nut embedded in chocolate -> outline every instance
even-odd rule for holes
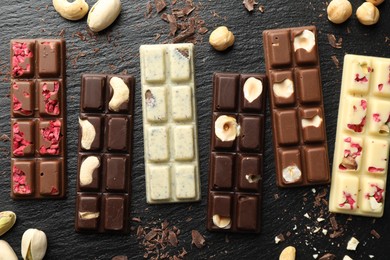
[[[247,79],[244,85],[243,90],[245,99],[250,103],[251,103],[258,98],[261,94],[263,90],[263,85],[261,81],[253,77],[251,77]]]
[[[344,157],[340,165],[340,168],[342,168],[350,170],[356,170],[358,167],[358,165],[355,159],[351,155],[347,155],[349,156]]]
[[[227,141],[233,141],[239,134],[239,130],[240,128],[235,118],[229,116],[224,115],[220,116],[219,116],[215,122],[215,134],[220,140],[224,142]]]
[[[213,223],[218,227],[224,229],[229,229],[231,226],[231,219],[230,217],[226,217],[215,214],[212,218]]]
[[[302,174],[300,170],[297,166],[293,165],[295,166],[289,166],[283,169],[283,178],[285,182],[290,183],[294,183],[300,180],[301,178],[301,174]]]

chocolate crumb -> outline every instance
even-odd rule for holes
[[[254,1],[256,0],[243,0],[243,3],[246,9],[250,12],[254,10],[254,5],[255,5],[258,3]]]
[[[381,237],[379,233],[374,229],[372,230],[371,231],[371,235],[372,235],[377,239],[379,239]]]
[[[286,237],[290,237],[291,236],[291,232],[289,231],[287,231],[286,236]]]
[[[202,35],[207,33],[208,31],[209,30],[205,27],[200,27],[198,30],[199,33],[202,34]]]
[[[60,37],[63,38],[65,34],[65,29],[62,29],[59,34]]]
[[[264,5],[260,5],[259,7],[259,11],[262,13],[264,13],[265,9]]]
[[[326,254],[320,257],[319,260],[332,260],[336,259],[336,256],[335,255],[330,253],[326,253]]]
[[[195,34],[195,21],[192,17],[190,20],[189,18],[190,23],[189,27],[174,38],[173,37],[172,43],[179,43],[184,41]]]
[[[4,134],[3,133],[0,137],[0,141],[5,142],[10,141],[11,140],[8,135]]]
[[[331,57],[337,69],[338,67],[339,69],[340,65],[339,61],[335,55],[332,55]],[[342,165],[344,166],[345,164],[345,163]],[[356,167],[357,169],[357,165],[356,163]],[[347,158],[343,158],[345,159]],[[343,159],[343,163],[344,161]]]
[[[156,8],[157,13],[159,13],[165,9],[166,8],[166,4],[164,0],[154,0]]]
[[[154,38],[155,42],[156,41],[161,37],[161,34],[157,33]]]
[[[335,216],[331,216],[330,219],[329,219],[333,230],[336,230],[334,231],[338,230],[338,224],[336,220]]]
[[[277,243],[285,241],[284,235],[282,234],[280,234],[275,237],[275,241],[279,240],[278,241]]]
[[[203,236],[196,230],[192,230],[191,234],[192,236],[192,242],[190,242],[196,246],[196,247],[200,249],[201,248],[205,246],[205,242],[206,242]]]
[[[175,16],[168,14],[167,17],[169,23],[170,31],[169,35],[171,36],[175,36],[178,26],[177,27],[177,22]]]
[[[157,234],[154,230],[151,230],[147,235],[146,233],[145,240],[149,241],[154,238]]]

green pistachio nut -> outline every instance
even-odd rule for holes
[[[0,236],[1,236],[6,233],[6,232],[12,228],[16,221],[16,215],[14,212],[10,211],[2,211],[4,212],[0,212]]]

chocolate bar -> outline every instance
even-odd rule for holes
[[[330,178],[324,112],[318,50],[317,32],[314,26],[268,30],[263,32],[263,39],[267,74],[269,81],[270,104],[272,116],[273,140],[276,169],[276,179],[278,187],[291,187],[324,184],[329,183]]]
[[[166,44],[162,45],[141,45],[140,50],[143,116],[146,189],[147,202],[151,204],[198,201],[200,197],[200,186],[197,137],[197,124],[195,94],[193,44]]]
[[[331,189],[329,203],[330,212],[376,217],[382,217],[384,210],[389,153],[390,131],[390,59],[355,55],[345,55],[344,63],[339,108],[334,157]]]
[[[11,198],[16,199],[38,199],[61,198],[65,197],[66,191],[66,159],[65,148],[66,142],[65,113],[65,68],[66,50],[65,41],[61,39],[17,39],[10,42],[11,48],[11,135],[12,142],[11,153]]]
[[[79,150],[78,165],[76,208],[75,229],[79,232],[118,233],[129,233],[129,213],[131,184],[132,150],[135,77],[124,75],[84,74],[82,78],[80,105],[78,152]]]
[[[211,133],[211,155],[210,159],[207,228],[211,231],[244,232],[259,233],[261,228],[261,220],[263,161],[264,137],[264,122],[266,79],[264,75],[254,74],[222,73],[215,73],[213,79],[213,109]]]

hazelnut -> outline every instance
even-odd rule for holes
[[[230,217],[224,217],[217,214],[214,214],[212,218],[214,225],[215,225],[220,228],[225,229],[229,229],[231,226],[231,221]]]
[[[376,6],[377,6],[384,2],[384,0],[366,0],[366,2],[369,2],[375,5]]]
[[[301,172],[299,168],[295,165],[291,166],[289,166],[283,169],[282,176],[283,174],[283,179],[288,183],[294,183],[300,180],[301,176]]]
[[[378,21],[380,16],[378,8],[375,5],[370,2],[365,2],[357,9],[356,14],[357,17],[360,23],[364,25],[372,25],[377,23]]]
[[[386,124],[385,124],[381,126],[379,130],[379,133],[382,134],[386,134],[388,135],[390,131],[389,126]]]
[[[259,175],[252,174],[248,174],[246,175],[245,176],[246,180],[250,183],[256,183],[261,180],[261,176]]]
[[[296,251],[295,247],[291,246],[289,246],[285,248],[281,253],[279,257],[279,260],[295,260],[296,255]]]
[[[239,133],[239,127],[237,123],[235,118],[229,116],[224,115],[220,116],[219,116],[215,122],[215,133],[218,138],[223,142],[228,141],[233,141]]]
[[[347,0],[332,0],[329,4],[327,8],[328,19],[332,22],[336,24],[340,24],[346,21],[352,14],[352,7],[351,3]]]
[[[282,81],[283,82],[273,84],[273,91],[275,95],[275,96],[283,98],[289,98],[294,92],[294,86],[293,81],[289,79],[286,79]]]
[[[294,51],[296,51],[299,49],[304,49],[308,52],[311,52],[316,43],[315,40],[315,36],[313,32],[309,30],[304,30],[303,32],[295,36],[294,41]]]
[[[355,158],[354,158],[350,155],[346,156],[348,157],[344,157],[340,165],[349,170],[357,170],[358,166],[357,162],[356,162]]]
[[[213,47],[213,48],[219,51],[223,51],[225,50],[234,44],[235,37],[234,36],[232,32],[228,30],[229,29],[225,26],[221,26],[217,28],[210,34],[209,41],[209,42]]]
[[[250,103],[251,103],[261,95],[263,89],[263,85],[261,81],[253,77],[249,77],[245,82],[243,89],[245,99]]]

